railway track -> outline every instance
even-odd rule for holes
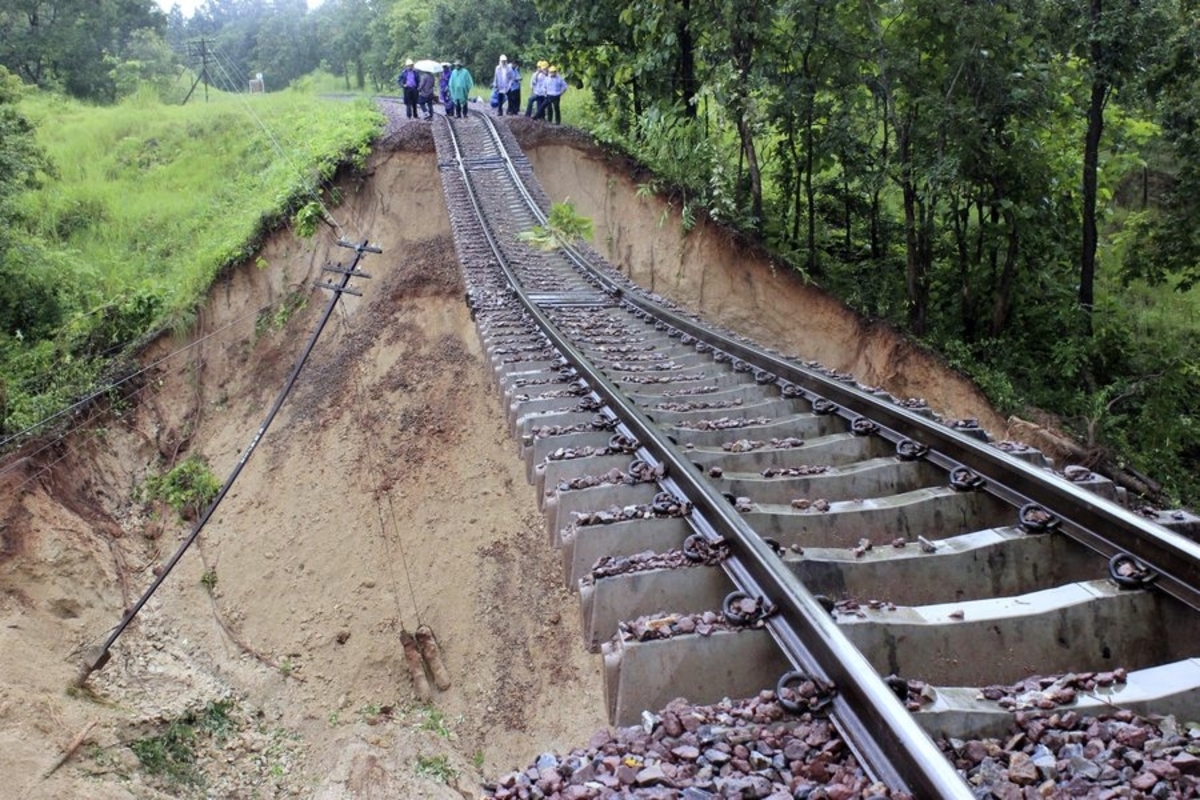
[[[933,741],[1005,734],[1016,710],[1069,708],[1082,715],[1117,708],[1200,719],[1200,553],[1195,517],[1179,512],[1152,519],[1123,507],[1116,487],[1086,470],[1052,471],[1039,452],[1011,442],[996,443],[969,421],[942,421],[926,408],[716,329],[631,284],[585,248],[534,249],[519,236],[544,222],[549,203],[508,130],[475,113],[469,119],[436,121],[434,129],[446,197],[472,310],[513,432],[546,518],[545,543],[562,553],[564,581],[579,589],[585,645],[603,655],[607,711],[614,725],[637,724],[681,695],[696,704],[766,691],[793,713],[828,715],[852,756],[876,782],[917,797],[971,797],[967,783]]]

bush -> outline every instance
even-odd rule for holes
[[[148,477],[144,486],[147,498],[164,502],[177,512],[185,520],[194,518],[215,499],[221,488],[222,484],[212,473],[203,457],[193,454],[163,475]]]

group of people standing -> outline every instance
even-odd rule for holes
[[[414,119],[424,116],[426,120],[432,119],[435,96],[435,76],[433,72],[417,69],[412,59],[408,59],[396,82],[401,87],[407,118]],[[467,104],[470,92],[474,85],[474,78],[461,62],[442,63],[440,76],[436,76],[438,94],[448,116],[463,117],[467,116]]]
[[[566,80],[559,74],[556,66],[540,60],[537,65],[538,68],[531,81],[531,103],[526,110],[526,116],[531,116],[535,119],[547,119],[554,124],[561,124],[560,100],[567,88]]]
[[[566,80],[558,73],[557,67],[543,60],[538,62],[530,83],[530,93],[524,116],[536,119],[548,119],[555,124],[561,124],[560,100],[567,88]],[[402,89],[407,118],[433,118],[434,78],[434,73],[416,69],[413,60],[408,58],[404,69],[397,78],[397,83]],[[441,64],[442,70],[438,80],[438,88],[447,116],[466,117],[470,91],[474,88],[474,78],[466,67],[459,61]],[[497,114],[503,116],[507,104],[509,116],[520,114],[522,78],[516,61],[510,63],[505,55],[500,55],[498,63],[494,70],[491,86],[493,91],[491,104]]]

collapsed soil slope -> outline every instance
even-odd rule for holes
[[[154,366],[126,411],[93,420],[58,446],[6,466],[0,510],[0,774],[24,777],[21,790],[31,797],[117,797],[185,793],[188,787],[150,779],[123,744],[156,732],[151,723],[230,695],[249,711],[250,722],[208,766],[208,789],[218,795],[380,796],[459,796],[438,779],[454,774],[469,797],[483,770],[504,770],[541,750],[585,739],[603,724],[598,662],[580,648],[574,601],[565,589],[486,369],[463,294],[433,155],[401,151],[377,154],[369,180],[346,188],[348,202],[335,212],[351,237],[366,236],[385,251],[364,260],[363,300],[345,297],[281,414],[199,540],[90,681],[96,698],[66,694],[80,661],[74,650],[103,636],[189,529],[169,511],[135,503],[134,489],[169,459],[203,453],[218,476],[228,475],[270,406],[326,299],[320,292],[280,330],[264,324],[259,309],[311,284],[326,261],[348,262],[351,251],[277,235],[261,255],[267,268],[244,267],[215,289],[193,337],[159,341],[145,357]],[[433,698],[434,711],[417,708],[397,635],[425,622],[437,633],[454,685]],[[39,778],[76,732],[98,719],[82,756],[47,780]]]
[[[200,539],[89,683],[95,694],[68,692],[83,646],[100,641],[190,529],[171,511],[136,499],[145,477],[190,454],[202,454],[221,478],[233,468],[283,383],[327,297],[313,292],[305,309],[288,316],[279,305],[320,278],[322,264],[349,261],[350,251],[278,233],[260,256],[215,286],[196,331],[185,340],[163,337],[144,357],[149,369],[126,405],[94,417],[59,443],[27,451],[0,469],[0,774],[18,777],[17,796],[122,798],[199,793],[188,781],[150,776],[127,744],[162,733],[164,722],[222,698],[236,703],[228,734],[195,754],[209,793],[218,796],[414,797],[471,795],[479,778],[527,762],[534,753],[577,745],[603,724],[599,660],[582,651],[574,597],[563,588],[557,557],[551,552],[465,306],[428,127],[411,127],[385,138],[365,177],[348,182],[337,216],[351,240],[367,238],[385,251],[364,260],[363,298],[345,297],[282,413]],[[539,146],[529,153],[551,197],[571,197],[596,224],[596,245],[641,283],[762,342],[846,370],[903,396],[921,395],[949,415],[997,424],[977,395],[886,331],[867,328],[840,305],[745,254],[720,231],[657,224],[664,207],[637,195],[633,180],[577,141],[547,142],[548,129],[517,118],[509,123]],[[397,637],[421,622],[434,628],[455,684],[425,708],[415,701]],[[67,766],[42,778],[75,733],[87,729],[86,744]]]
[[[570,199],[580,214],[593,220],[593,246],[634,281],[700,315],[760,343],[854,376],[862,383],[883,387],[899,398],[921,397],[946,417],[957,419],[973,418],[999,436],[1006,425],[974,385],[885,325],[871,324],[831,296],[806,283],[794,271],[778,268],[744,241],[715,225],[701,224],[685,234],[679,209],[639,193],[633,168],[595,149],[561,145],[531,149],[530,157],[548,195],[556,201]]]

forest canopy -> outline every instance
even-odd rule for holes
[[[15,198],[53,172],[12,100],[27,86],[106,105],[147,93],[174,104],[202,78],[227,91],[245,91],[249,78],[262,73],[268,93],[328,75],[343,92],[388,93],[404,58],[462,59],[483,77],[501,51],[522,63],[552,59],[586,99],[577,115],[601,142],[631,154],[656,174],[652,186],[681,207],[686,226],[703,216],[738,228],[770,247],[780,260],[871,318],[903,328],[975,378],[1001,410],[1028,415],[1035,407],[1079,437],[1094,466],[1120,471],[1156,501],[1200,498],[1196,284],[1200,277],[1200,17],[1194,0],[1006,0],[984,3],[803,1],[573,0],[326,0],[310,9],[306,0],[207,0],[190,17],[145,0],[0,0],[0,64],[7,68],[0,167],[0,255],[22,225]],[[36,319],[7,317],[4,334],[47,335],[63,309],[37,270],[27,270],[5,290],[28,294]]]

